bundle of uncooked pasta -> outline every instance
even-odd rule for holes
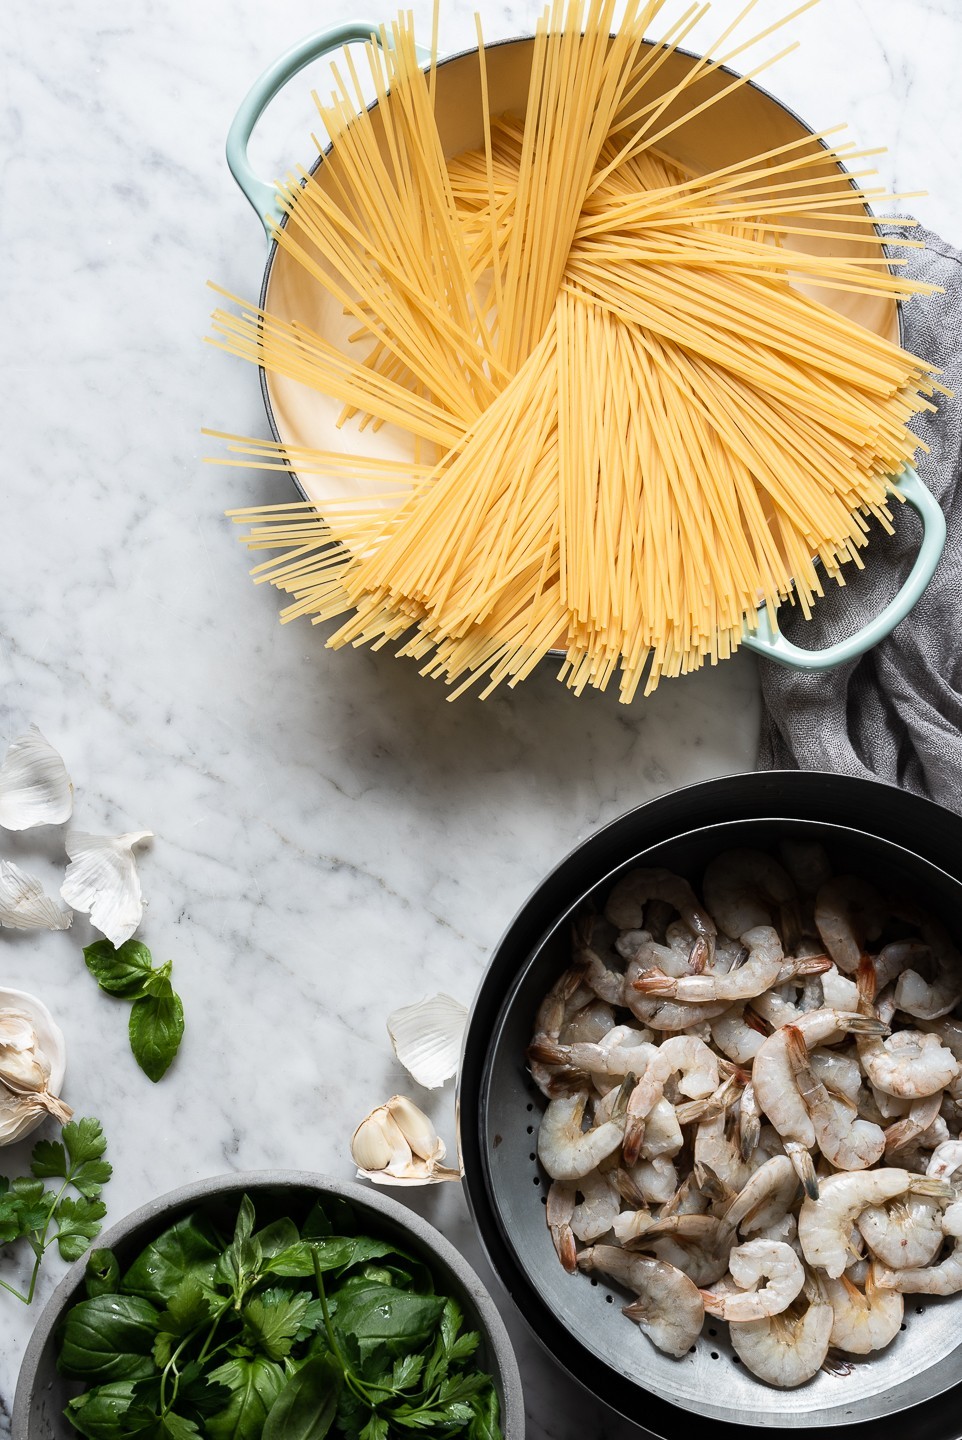
[[[931,367],[809,292],[900,298],[933,288],[905,281],[888,262],[859,190],[837,168],[864,153],[808,135],[706,174],[689,171],[661,148],[694,116],[723,101],[758,72],[719,82],[719,67],[748,46],[690,61],[667,89],[663,70],[706,7],[673,23],[656,43],[644,40],[666,0],[629,0],[618,24],[613,0],[553,4],[537,27],[524,117],[490,114],[485,49],[478,30],[484,141],[475,151],[447,158],[435,113],[435,65],[421,69],[410,22],[402,18],[365,47],[378,105],[369,112],[353,59],[334,67],[335,93],[317,106],[332,148],[314,174],[292,176],[279,188],[288,217],[276,241],[357,323],[347,352],[307,326],[250,306],[215,313],[215,344],[344,402],[341,424],[397,427],[410,438],[410,459],[393,460],[241,442],[237,449],[265,464],[366,482],[341,501],[234,512],[253,526],[248,545],[280,552],[255,572],[292,597],[283,618],[341,619],[328,644],[393,645],[454,688],[518,683],[552,650],[564,652],[561,675],[577,692],[619,676],[621,698],[729,655],[766,606],[790,599],[807,615],[825,580],[859,559],[873,518],[889,529],[893,482],[919,446],[908,425],[939,387]],[[860,242],[840,256],[811,243],[827,235]]]

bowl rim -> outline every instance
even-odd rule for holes
[[[748,821],[813,821],[859,831],[912,854],[957,883],[962,883],[962,815],[887,782],[817,771],[774,770],[737,773],[696,782],[667,792],[626,811],[583,838],[552,866],[520,907],[495,946],[470,1011],[464,1034],[457,1097],[465,1195],[484,1253],[533,1334],[550,1355],[591,1394],[656,1436],[674,1436],[685,1421],[740,1435],[748,1432],[719,1418],[700,1415],[634,1381],[623,1378],[585,1348],[575,1334],[547,1307],[505,1240],[489,1182],[482,1114],[491,1061],[490,1046],[524,960],[539,948],[578,895],[584,896],[631,859],[692,831],[724,825],[711,806],[729,805],[728,824]],[[962,1382],[907,1410],[861,1421],[799,1427],[838,1440],[865,1435],[870,1424],[874,1440],[895,1440],[904,1433],[908,1413],[920,1426],[923,1407],[957,1405],[962,1398]],[[857,822],[851,816],[860,810],[867,817],[885,813],[887,833],[882,833],[880,819]],[[590,868],[592,877],[588,885],[578,878]]]
[[[112,1248],[169,1211],[242,1191],[265,1191],[288,1187],[335,1195],[387,1219],[406,1231],[451,1271],[477,1311],[489,1345],[495,1382],[501,1392],[502,1408],[501,1424],[505,1440],[524,1440],[525,1415],[523,1391],[518,1363],[507,1328],[485,1284],[452,1243],[422,1216],[396,1200],[358,1183],[311,1171],[262,1169],[226,1173],[193,1181],[146,1202],[114,1223],[99,1236],[96,1248]],[[27,1345],[19,1371],[11,1419],[11,1440],[29,1440],[29,1422],[39,1363],[68,1302],[73,1299],[85,1273],[89,1251],[72,1264],[46,1302]]]

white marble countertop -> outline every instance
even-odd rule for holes
[[[4,498],[0,742],[36,721],[63,753],[77,788],[75,823],[86,829],[156,831],[139,864],[149,907],[141,933],[159,959],[171,958],[189,1022],[180,1058],[156,1087],[133,1066],[122,1008],[97,991],[80,958],[86,925],[63,934],[0,934],[0,983],[38,992],[61,1020],[69,1046],[67,1099],[103,1120],[116,1175],[107,1192],[110,1218],[193,1178],[241,1168],[302,1167],[349,1177],[348,1135],[365,1111],[408,1083],[389,1051],[384,1018],[397,1005],[442,988],[468,1003],[499,934],[542,874],[579,839],[621,811],[677,784],[753,766],[760,708],[753,660],[747,654],[623,709],[614,696],[573,698],[545,669],[513,694],[448,706],[441,690],[386,654],[326,651],[317,629],[277,625],[275,596],[250,584],[224,508],[288,495],[283,480],[202,466],[202,425],[267,434],[254,371],[203,346],[212,299],[205,280],[254,297],[264,264],[263,235],[223,164],[223,139],[238,101],[268,60],[312,29],[355,17],[348,1],[243,1],[59,4],[0,10],[3,297]],[[817,129],[848,119],[859,141],[889,146],[879,172],[893,186],[930,193],[911,203],[922,220],[957,241],[962,232],[962,196],[950,138],[962,132],[962,14],[954,0],[828,0],[791,27],[804,43],[767,83]],[[490,1283],[518,1346],[533,1440],[635,1436],[632,1425],[603,1413],[539,1349],[486,1266],[457,1186],[443,1186],[410,1199],[454,1240]],[[268,118],[252,152],[266,172],[310,155],[308,84],[296,82]],[[64,1266],[49,1258],[32,1312],[0,1293],[0,1435],[7,1434],[17,1370],[33,1321]],[[56,883],[63,836],[55,830],[0,836],[0,852]],[[535,0],[481,0],[488,39],[531,30]],[[441,48],[451,51],[474,44],[471,4],[442,0]],[[452,1142],[451,1086],[429,1102]],[[717,0],[712,29],[731,19],[743,0]],[[24,1145],[0,1158],[0,1173],[26,1159]]]

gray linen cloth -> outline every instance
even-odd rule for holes
[[[938,395],[939,413],[916,417],[913,430],[931,449],[918,460],[919,476],[939,500],[947,519],[948,537],[940,565],[918,604],[885,640],[858,660],[824,673],[805,673],[760,660],[764,712],[758,767],[824,770],[891,782],[962,812],[962,432],[962,255],[925,228],[886,226],[888,235],[924,240],[925,249],[897,248],[894,253],[907,258],[902,273],[943,286],[945,294],[913,297],[903,307],[904,347],[943,370],[940,380],[957,393],[954,401]],[[863,573],[848,565],[844,589],[830,582],[809,623],[783,605],[778,616],[786,637],[805,649],[821,648],[848,635],[887,604],[910,569],[918,547],[921,522],[907,507],[897,507],[894,537],[873,531]]]

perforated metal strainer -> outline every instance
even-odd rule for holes
[[[556,1258],[543,1213],[548,1181],[536,1158],[536,1133],[544,1100],[526,1072],[524,1056],[538,1003],[570,960],[570,920],[590,899],[601,904],[616,875],[636,864],[665,865],[698,885],[708,859],[735,845],[768,850],[784,837],[815,838],[825,845],[837,873],[861,873],[883,890],[907,891],[962,939],[962,818],[891,787],[830,775],[786,773],[736,776],[676,792],[628,814],[587,840],[549,875],[509,927],[492,960],[469,1023],[459,1091],[461,1139],[468,1197],[491,1261],[540,1340],[574,1376],[607,1403],[659,1436],[675,1436],[693,1414],[722,1427],[802,1428],[838,1439],[857,1428],[862,1437],[910,1436],[915,1440],[955,1440],[962,1431],[962,1298],[907,1297],[904,1330],[881,1355],[854,1360],[850,1374],[821,1373],[797,1390],[777,1391],[755,1379],[738,1360],[727,1340],[727,1327],[709,1318],[696,1347],[680,1361],[661,1354],[620,1312],[627,1296],[615,1286],[564,1272]]]

